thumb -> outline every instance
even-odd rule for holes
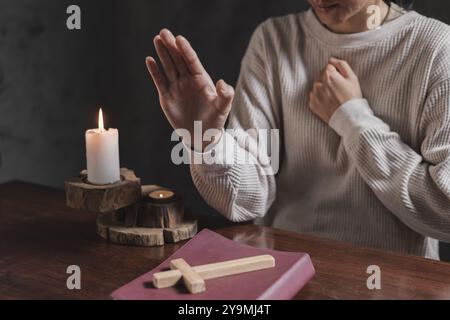
[[[229,85],[223,80],[219,80],[216,85],[216,86],[217,95],[216,106],[220,111],[224,113],[228,113],[230,111],[232,103],[234,96],[234,91],[233,87]]]

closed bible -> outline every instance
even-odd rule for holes
[[[285,300],[293,298],[314,275],[315,271],[310,258],[307,253],[278,251],[264,248],[257,248],[236,242],[207,229],[204,229],[166,260],[154,269],[120,288],[111,294],[112,298],[120,300]],[[199,294],[190,294],[181,282],[176,286],[160,289],[155,288],[152,283],[154,273],[170,270],[170,261],[175,259],[182,258],[191,266],[195,266],[243,258],[259,255],[272,255],[275,259],[275,268],[254,271],[215,279],[206,280],[206,291]]]

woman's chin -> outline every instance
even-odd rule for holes
[[[317,17],[318,17],[322,24],[326,25],[327,27],[334,26],[342,24],[346,21],[346,17],[343,17],[343,15],[336,13],[332,12],[328,13],[321,12],[316,10],[315,12]]]

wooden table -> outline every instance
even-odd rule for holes
[[[66,208],[64,191],[20,182],[11,182],[0,186],[0,299],[107,299],[110,292],[153,268],[183,244],[152,248],[143,248],[120,246],[107,243],[96,235],[94,214],[76,212]],[[450,264],[404,255],[357,247],[352,245],[279,230],[248,225],[240,225],[218,231],[222,234],[237,241],[260,247],[267,247],[281,250],[306,252],[310,254],[317,272],[315,277],[296,297],[300,299],[450,299]],[[369,291],[366,285],[367,276],[366,270],[369,265],[379,265],[382,272],[382,290]],[[81,269],[82,290],[68,290],[66,286],[66,268],[70,265],[78,265]]]

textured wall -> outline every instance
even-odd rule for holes
[[[1,155],[0,181],[19,179],[57,186],[61,186],[65,176],[82,166],[83,144],[82,137],[84,128],[91,126],[95,110],[95,106],[102,102],[107,93],[107,82],[111,78],[112,70],[108,70],[102,57],[107,55],[107,43],[104,37],[106,30],[97,18],[109,10],[94,6],[87,1],[81,5],[85,8],[85,30],[78,32],[70,32],[65,28],[67,1],[44,0],[34,1],[0,0],[0,151]],[[111,19],[106,13],[104,20]]]
[[[174,187],[184,194],[189,206],[199,213],[211,217],[220,223],[225,223],[204,204],[192,184],[187,166],[173,166],[170,161],[170,150],[174,144],[170,140],[171,130],[159,107],[158,100],[145,68],[144,59],[147,54],[153,54],[152,37],[163,27],[168,27],[177,33],[182,33],[191,40],[215,81],[222,77],[232,84],[236,81],[241,59],[253,29],[267,17],[303,10],[307,7],[306,0],[109,0],[0,0],[0,182],[19,179],[58,187],[62,187],[64,179],[77,173],[84,165],[84,130],[95,126],[95,118],[98,106],[104,107],[107,125],[120,128],[121,158],[122,164],[134,169],[147,182]],[[449,3],[419,1],[416,10],[450,23]],[[68,31],[65,26],[66,18],[65,10],[69,4],[79,4],[82,10],[82,31]]]

